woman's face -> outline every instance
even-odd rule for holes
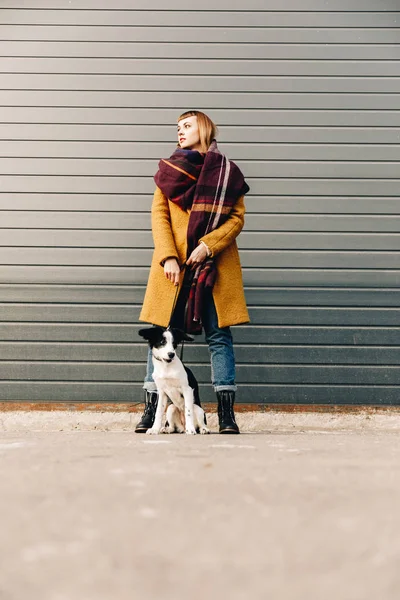
[[[183,119],[178,122],[177,130],[178,136],[178,141],[181,148],[201,151],[200,137],[197,119],[197,116],[191,116]]]

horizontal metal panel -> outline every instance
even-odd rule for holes
[[[266,27],[338,28],[358,28],[362,27],[375,28],[385,27],[390,28],[398,28],[398,12],[360,12],[350,12],[346,10],[342,12],[310,12],[297,12],[303,9],[296,6],[294,11],[290,10],[280,11],[275,9],[261,16],[259,12],[247,12],[246,8],[242,10],[206,11],[200,10],[194,11],[187,8],[178,12],[171,10],[134,10],[131,5],[125,10],[121,9],[115,10],[108,7],[103,10],[76,9],[72,7],[67,10],[51,10],[50,1],[48,9],[34,10],[14,8],[2,8],[0,15],[0,24],[39,25],[82,25],[133,26],[170,26],[193,27],[194,14],[196,27],[214,28],[219,27],[259,27],[261,23],[260,18],[264,19]],[[379,9],[382,11],[388,8],[380,4]],[[315,10],[321,10],[319,5]]]
[[[295,251],[283,250],[242,250],[241,257],[241,262],[244,267],[289,268],[351,269],[398,269],[400,266],[400,254],[397,252],[376,252],[365,251],[341,252],[336,250],[324,251],[315,250],[311,251],[299,250]]]
[[[30,303],[34,302],[69,303],[122,304],[141,304],[144,298],[145,286],[125,285],[113,285],[109,286],[105,285],[40,285],[18,284],[0,284],[0,302],[17,302]]]
[[[245,231],[300,231],[353,232],[387,232],[398,233],[400,229],[400,215],[334,215],[278,214],[247,214],[245,222]],[[55,228],[66,229],[95,229],[110,230],[115,229],[136,230],[151,229],[151,218],[149,213],[90,212],[68,211],[13,211],[3,210],[1,224],[3,228],[30,228],[51,229]]]
[[[41,381],[93,381],[104,382],[108,381],[121,382],[130,382],[143,380],[145,372],[145,364],[119,363],[83,363],[65,362],[61,363],[43,362],[28,363],[13,361],[0,361],[0,380],[22,380]],[[209,381],[209,368],[200,364],[196,369],[196,376],[199,381]]]
[[[41,9],[59,9],[70,10],[76,8],[74,4],[65,4],[65,0],[4,0],[4,8]],[[335,0],[334,11],[350,11],[392,13],[393,7],[380,3],[378,12],[376,4],[373,0]],[[152,0],[150,7],[148,0],[136,0],[134,9],[131,0],[114,0],[111,10],[143,10],[148,11],[165,10],[164,0]],[[304,11],[329,13],[334,9],[330,3],[322,3],[318,0],[303,0],[300,6],[296,0],[290,0],[286,3],[285,11]],[[277,11],[282,10],[282,3],[278,0],[248,0],[244,12],[255,11]],[[232,3],[228,0],[221,0],[217,2],[210,0],[203,0],[201,11],[232,11]],[[80,0],[79,9],[99,10],[110,10],[110,0]],[[199,9],[195,7],[183,6],[180,0],[172,0],[167,7],[169,11],[181,11],[183,7],[185,11],[190,11],[191,15],[196,15]]]
[[[2,39],[20,41],[110,42],[158,43],[163,44],[178,43],[209,43],[210,37],[212,41],[223,38],[224,43],[239,43],[310,44],[394,44],[400,42],[400,31],[398,27],[380,29],[376,27],[370,28],[295,27],[287,28],[283,26],[274,28],[269,24],[268,13],[260,13],[257,26],[249,26],[244,18],[240,26],[213,25],[213,36],[209,36],[205,30],[194,22],[188,27],[167,25],[152,27],[151,25],[137,27],[135,23],[113,27],[103,23],[93,26],[81,24],[77,27],[72,27],[61,22],[52,25],[36,24],[22,24],[18,21],[2,24]]]
[[[33,324],[0,323],[0,337],[3,342],[8,340],[13,341],[30,341],[43,343],[47,341],[67,342],[110,342],[115,343],[138,342],[142,341],[137,331],[144,325],[118,325],[94,324],[84,323],[77,325],[69,323],[61,324],[53,324],[49,323]]]
[[[14,56],[2,56],[0,60],[0,73],[49,73],[131,75],[150,75],[157,78],[160,74],[181,75],[190,75],[195,72],[206,73],[210,76],[225,75],[295,76],[319,76],[394,77],[398,77],[400,68],[398,60],[385,61],[375,60],[366,61],[362,58],[350,60],[324,60],[319,58],[298,60],[270,59],[229,59],[203,60],[199,58],[192,59],[146,58],[102,58],[90,57]],[[303,30],[308,42],[315,29]],[[389,30],[381,30],[378,35],[388,41],[387,34]],[[295,30],[289,29],[286,37],[291,36]],[[350,33],[349,40],[354,39],[354,33]],[[250,36],[253,29],[248,29]],[[322,34],[326,39],[326,31]],[[396,38],[400,36],[399,29]]]
[[[399,180],[381,179],[377,180],[351,179],[320,179],[315,173],[315,178],[281,179],[277,178],[265,179],[252,179],[247,177],[252,193],[258,195],[263,195],[267,190],[269,195],[302,196],[324,196],[334,198],[337,196],[355,196],[359,198],[365,196],[394,196],[398,197],[400,189]],[[135,185],[138,192],[148,184],[146,181],[140,182],[136,178]]]
[[[0,247],[21,247],[21,252],[31,252],[22,248],[40,247],[101,248],[154,248],[151,231],[129,230],[105,230],[73,229],[11,229],[0,229]],[[324,250],[364,250],[370,252],[374,250],[400,250],[400,235],[392,233],[369,234],[365,233],[337,233],[283,232],[243,231],[238,238],[238,244],[240,249],[266,249],[275,250],[279,249]]]
[[[248,365],[242,370],[247,373],[248,381],[254,383],[278,383],[288,385],[292,383],[315,384],[337,384],[364,385],[368,384],[377,385],[396,385],[400,384],[400,367],[368,366],[337,366],[292,366],[288,365],[282,366],[269,366],[259,367]],[[206,373],[203,374],[201,367],[196,367],[196,375],[199,371],[200,380],[206,382]],[[241,370],[239,366],[238,371],[238,382],[241,382]]]
[[[28,283],[91,284],[146,284],[148,279],[149,271],[149,267],[93,267],[43,266],[8,266],[0,265],[0,283]],[[250,273],[249,280],[256,282],[259,277],[257,273]]]
[[[248,160],[293,161],[337,161],[339,157],[341,161],[400,161],[400,146],[393,141],[400,137],[399,129],[362,129],[344,130],[337,128],[321,130],[312,128],[304,128],[289,132],[289,128],[281,134],[283,138],[291,136],[293,142],[285,143],[279,140],[275,143],[267,142],[268,138],[277,139],[280,134],[276,131],[251,131],[248,129],[236,133],[236,138],[242,142],[228,143],[224,141],[219,143],[219,149],[234,161]],[[14,158],[13,163],[20,164],[15,158],[25,159],[30,156],[36,161],[41,158],[52,159],[58,158],[93,159],[147,159],[158,160],[162,157],[169,156],[175,149],[171,133],[169,143],[139,141],[146,135],[145,128],[140,136],[135,131],[132,136],[136,142],[117,140],[119,132],[109,128],[105,133],[114,139],[108,140],[88,140],[74,141],[62,139],[68,128],[72,130],[68,134],[72,140],[74,135],[85,136],[85,130],[78,134],[79,126],[61,126],[61,130],[54,126],[53,137],[59,136],[59,140],[46,140],[46,126],[38,125],[33,126],[30,133],[29,128],[22,125],[14,126],[17,134],[13,135],[13,126],[0,126],[0,139],[2,139],[0,154],[1,158]],[[95,138],[101,136],[101,132],[95,132],[93,127],[86,129],[86,134]],[[363,136],[366,143],[346,143],[353,136],[359,140]],[[314,132],[318,132],[315,137],[326,140],[333,139],[325,144],[318,143],[314,136]],[[157,134],[151,128],[147,128],[147,139]],[[374,143],[373,139],[385,140],[384,144]],[[128,137],[129,132],[122,135]],[[25,135],[23,139],[15,139]]]
[[[1,210],[7,209],[16,210],[36,210],[65,211],[66,209],[74,211],[127,212],[135,211],[142,212],[150,212],[153,197],[153,193],[145,194],[108,194],[104,193],[92,194],[67,194],[62,192],[58,193],[9,193],[4,192],[0,194],[0,206]],[[258,209],[261,204],[260,199],[255,199],[254,206]],[[155,190],[155,185],[153,182],[153,187]],[[383,203],[386,199],[381,199]]]
[[[335,269],[328,270],[312,269],[245,269],[243,274],[246,285],[253,286],[258,286],[262,285],[271,286],[322,286],[322,285],[335,287],[339,286],[362,287],[395,287],[400,285],[400,271],[396,270],[386,270],[388,271],[377,270]]]
[[[0,383],[0,400],[7,401],[21,401],[38,402],[48,401],[52,402],[59,401],[65,401],[69,402],[73,401],[86,402],[94,401],[115,402],[143,402],[143,384],[119,383],[87,383],[61,382],[4,381]],[[208,394],[211,400],[211,394],[209,391]]]
[[[150,25],[145,27],[141,26],[137,27],[135,23],[114,27],[104,24],[93,26],[82,24],[77,27],[72,27],[61,22],[48,26],[41,24],[24,24],[17,21],[2,25],[3,39],[20,41],[41,40],[47,41],[126,42],[177,43],[209,43],[209,39],[205,33],[204,28],[192,24],[188,27],[166,25],[153,27]],[[230,27],[213,25],[213,39],[217,39],[222,35],[224,43],[236,43],[325,44],[328,39],[330,44],[335,43],[346,44],[390,44],[399,42],[400,31],[398,27],[380,29],[376,28],[314,28],[304,27],[290,28],[269,26],[267,12],[259,15],[258,26],[250,26],[244,21],[240,26]]]
[[[372,127],[400,127],[400,111],[383,109],[362,110],[356,107],[351,110],[341,109],[301,109],[295,108],[282,110],[270,108],[248,110],[244,106],[236,108],[207,109],[208,114],[222,127],[225,136],[226,127],[235,126],[234,131],[238,133],[240,127],[254,126],[258,129],[269,125],[277,137],[269,141],[287,141],[292,138],[282,137],[289,134],[292,126],[310,126],[321,127],[336,126],[353,128],[359,127],[372,133]],[[2,105],[1,110],[5,128],[11,126],[6,122],[27,124],[27,132],[33,124],[49,123],[57,127],[57,123],[80,124],[84,129],[90,125],[123,125],[118,130],[119,139],[125,139],[122,134],[125,127],[128,133],[132,125],[142,125],[145,121],[152,125],[171,126],[180,114],[177,108],[135,108],[131,106],[122,107],[62,106],[27,106],[26,101],[24,106]],[[46,128],[47,134],[51,140],[50,128]]]
[[[322,404],[343,405],[347,404],[370,405],[399,405],[399,391],[398,386],[354,386],[328,385],[252,385],[248,383],[238,389],[237,400],[241,402],[254,404],[255,398],[258,403],[275,404]],[[143,402],[143,392],[141,383],[92,383],[54,382],[9,381],[0,383],[0,400],[7,401],[63,401],[84,403],[92,401],[101,402],[119,402],[134,403]],[[200,393],[202,402],[216,402],[215,394],[210,385],[200,385]],[[237,418],[240,426],[240,413]]]
[[[313,60],[317,57],[321,60],[400,60],[400,49],[395,43],[379,44],[336,43],[330,44],[269,44],[267,38],[264,43],[209,43],[190,43],[190,59],[226,59]],[[1,40],[0,45],[1,56],[76,57],[119,58],[180,58],[187,55],[187,43],[151,43],[128,41],[122,42],[82,41],[45,41]]]
[[[245,198],[246,209],[248,213],[257,212],[275,213],[278,206],[280,213],[335,214],[393,214],[397,214],[399,210],[399,197],[367,197],[360,195],[360,197],[322,196],[261,196],[254,196],[250,194]],[[374,243],[380,243],[376,239]]]
[[[340,308],[302,307],[252,307],[248,308],[252,325],[268,325],[351,326],[396,326],[399,322],[400,310],[393,308],[362,308],[344,307]],[[141,307],[137,305],[129,305],[59,304],[52,304],[44,303],[38,304],[6,303],[0,305],[0,322],[26,322],[91,323],[107,323],[132,324],[138,322]]]
[[[253,392],[253,400],[251,398],[250,391],[247,385],[239,390],[241,401],[246,402],[253,402],[255,397],[261,402],[269,404],[300,404],[308,405],[312,404],[335,405],[344,405],[349,404],[356,405],[387,406],[400,404],[399,397],[399,390],[398,386],[368,386],[360,385],[354,386],[332,385],[312,385],[270,385],[257,387]],[[208,399],[207,387],[202,395],[202,399]]]
[[[305,250],[357,250],[366,251],[365,260],[368,261],[372,250],[400,250],[400,235],[392,233],[381,233],[377,234],[359,233],[330,233],[324,232],[320,233],[302,232],[281,232],[277,233],[265,232],[253,232],[243,231],[238,240],[239,248],[244,249],[255,248],[259,249],[282,250],[292,249]],[[346,262],[347,268],[351,265]],[[12,231],[10,237],[12,237]]]
[[[240,387],[237,397],[239,402],[254,404],[255,397],[258,403],[279,404],[324,404],[343,405],[348,404],[371,405],[395,405],[399,404],[398,386],[376,386],[304,385],[246,385]],[[92,401],[101,402],[119,402],[134,403],[143,402],[143,392],[141,383],[104,383],[42,382],[20,381],[12,382],[0,382],[0,400],[7,401],[63,401],[84,403]],[[202,402],[216,402],[215,394],[210,385],[200,385],[200,393]],[[240,413],[237,418],[240,426]]]
[[[299,268],[342,269],[345,264],[345,269],[398,269],[400,265],[400,252],[372,252],[367,250],[361,251],[343,252],[336,250],[323,251],[315,250],[311,251],[303,250],[263,250],[254,249],[242,249],[241,256],[241,263],[243,267],[274,268]],[[44,248],[21,248],[9,247],[2,250],[2,263],[9,265],[63,265],[97,267],[97,266],[136,267],[150,265],[153,253],[152,249],[142,248],[60,248],[56,247]]]
[[[117,248],[153,248],[153,243],[151,231],[129,230],[95,230],[83,229],[79,230],[69,229],[4,229],[0,229],[0,247],[10,246],[29,247],[50,247],[57,248],[68,247],[87,248],[91,247],[116,249]],[[253,234],[245,234],[248,236]]]
[[[0,196],[0,206],[1,210],[65,211],[66,207],[71,211],[130,212],[134,211],[143,212],[150,212],[153,194],[124,194],[100,193],[96,194],[30,193],[8,193],[2,192]],[[245,198],[246,209],[247,215],[253,213],[275,213],[279,206],[279,213],[308,214],[366,214],[370,215],[379,214],[398,214],[400,205],[398,197],[356,197],[350,198],[337,196],[333,197],[315,196],[256,196],[249,193]],[[121,244],[113,238],[111,246],[118,245],[129,246],[129,242]],[[89,237],[87,245],[81,240],[83,246],[102,245],[91,242]],[[377,239],[370,238],[370,241],[384,247]],[[4,242],[4,238],[0,237],[0,245],[10,245]],[[61,236],[60,245],[69,245],[64,243]],[[352,242],[357,248],[357,240]],[[71,245],[75,245],[73,237]],[[388,240],[388,244],[395,243]],[[103,236],[102,241],[106,241]]]
[[[86,176],[117,177],[139,177],[146,176],[152,178],[157,169],[158,160],[97,159],[85,158],[74,159],[70,158],[0,158],[0,174],[9,176],[14,175]],[[375,179],[397,179],[399,175],[399,162],[363,162],[354,160],[345,162],[333,161],[275,161],[262,160],[258,161],[242,160],[239,165],[248,179],[255,178],[309,178],[314,175],[320,178],[352,178]],[[400,190],[400,178],[398,181]]]
[[[137,323],[141,307],[137,305],[115,305],[109,304],[105,305],[61,303],[52,304],[44,303],[37,304],[31,303],[27,304],[5,303],[0,305],[0,322],[38,322],[49,323],[53,322],[64,323],[120,323]]]
[[[14,158],[0,158],[0,173],[6,175],[41,175],[60,176],[64,175],[81,176],[95,176],[130,177],[140,177],[145,176],[149,177],[153,189],[155,186],[153,176],[157,170],[158,160],[130,160],[116,159],[116,160],[81,158],[78,159],[68,158],[22,158],[18,159]]]
[[[342,384],[375,384],[396,385],[400,383],[400,367],[370,366],[366,367],[300,366],[269,366],[247,365],[243,367],[238,365],[236,383],[283,383],[287,384],[296,383],[306,383],[320,384],[340,382]],[[13,361],[1,361],[0,366],[0,380],[63,381],[92,381],[139,382],[143,379],[145,370],[144,364],[108,363],[98,364],[65,362],[61,363],[41,362],[29,363]],[[210,367],[198,364],[193,366],[197,380],[201,383],[208,383],[210,379]]]
[[[31,248],[27,250],[23,248],[8,248],[3,250],[2,255],[2,260],[3,264],[28,265],[78,265],[91,267],[102,266],[141,266],[150,265],[153,252],[151,249],[134,248],[130,249],[120,248],[110,248],[106,249],[92,248],[62,248],[55,247],[51,248]]]
[[[335,308],[305,307],[252,307],[249,309],[251,321],[253,325],[274,325],[279,324],[283,325],[338,326],[397,326],[400,322],[399,316],[400,311],[395,308],[364,308],[362,309],[350,307]]]
[[[321,347],[298,346],[294,347],[282,346],[268,346],[261,348],[257,348],[250,346],[245,347],[239,345],[235,346],[235,353],[238,363],[259,363],[261,358],[264,364],[301,364],[366,365],[393,365],[398,366],[400,362],[400,347],[378,347],[354,348],[346,346],[338,347]],[[203,348],[185,347],[185,360],[189,362],[200,362],[200,357],[207,361],[207,355]]]
[[[238,365],[236,381],[240,384],[250,382],[254,384],[267,383],[271,384],[282,383],[288,385],[292,383],[315,384],[337,383],[346,384],[398,385],[400,381],[400,367],[368,366],[328,366],[266,365],[262,366],[249,364],[245,366]],[[0,361],[0,380],[63,381],[91,381],[138,382],[142,381],[145,373],[145,365],[133,363],[84,363],[66,362],[62,363],[42,362],[29,363],[13,361]],[[197,364],[192,366],[194,372],[199,383],[209,383],[211,372],[209,365]]]
[[[360,348],[344,346],[339,347],[319,346],[315,347],[305,346],[258,346],[252,345],[242,346],[238,343],[235,347],[235,355],[237,364],[246,363],[259,364],[261,360],[266,364],[331,364],[338,365],[342,364],[365,365],[400,365],[400,347],[364,347]],[[147,345],[141,344],[91,344],[49,343],[3,342],[0,345],[0,353],[2,360],[34,361],[83,361],[91,363],[98,362],[144,362],[147,355]],[[194,363],[208,364],[210,359],[208,349],[205,344],[199,345],[187,344],[184,351],[185,361],[187,365]]]
[[[0,354],[3,360],[15,360],[34,361],[38,360],[55,361],[116,362],[144,362],[147,352],[147,345],[141,344],[97,344],[39,343],[14,342],[16,343],[0,343]],[[209,356],[206,348],[197,346],[195,347],[186,348],[185,358],[191,356],[198,362],[209,362]],[[247,347],[248,353],[247,353],[249,360],[253,355],[253,347]]]
[[[394,289],[306,288],[261,287],[245,287],[246,300],[249,305],[268,306],[318,306],[341,307],[349,306],[362,307],[393,307],[398,308],[400,304],[400,289]],[[109,304],[142,304],[145,290],[145,285],[58,285],[10,284],[2,283],[0,287],[0,302],[19,302],[24,304],[37,303],[60,303]]]
[[[339,286],[362,287],[395,287],[400,285],[400,270],[381,270],[365,269],[361,270],[351,269],[291,269],[277,268],[271,269],[243,268],[243,279],[246,286],[320,286],[324,285],[335,287]],[[97,284],[135,284],[139,285],[147,284],[149,267],[77,267],[53,265],[49,266],[1,266],[0,268],[0,283],[12,283]]]
[[[76,90],[31,90],[28,95],[25,90],[2,90],[0,92],[0,105],[9,106],[49,106],[94,107],[139,108],[147,105],[150,108],[160,108],[173,105],[180,107],[199,105],[206,111],[228,107],[240,109],[246,106],[247,110],[260,109],[303,109],[334,110],[338,109],[349,110],[392,110],[398,107],[398,94],[365,93],[361,94],[342,93],[294,93],[228,92],[224,93],[204,92],[165,92],[158,94],[151,92],[126,92],[106,90],[100,92]]]
[[[289,231],[333,231],[337,232],[342,231],[353,232],[377,232],[382,231],[395,233],[399,231],[400,223],[400,218],[395,215],[315,215],[311,214],[307,215],[300,214],[292,215],[287,214],[281,215],[277,214],[263,215],[247,215],[246,220],[246,230],[253,230],[270,231],[274,230]],[[261,223],[259,227],[257,223]]]
[[[383,76],[384,72],[378,77],[364,77],[358,76],[338,77],[285,76],[217,75],[198,75],[184,74],[176,76],[170,75],[97,74],[19,73],[11,73],[1,74],[4,88],[10,90],[67,90],[102,92],[113,91],[145,93],[146,92],[157,92],[161,94],[173,93],[183,87],[202,93],[206,90],[223,93],[251,93],[255,92],[276,93],[337,93],[339,89],[341,93],[375,93],[378,89],[380,93],[400,93],[400,61],[398,71],[394,77]]]
[[[317,306],[340,307],[391,307],[398,308],[400,305],[400,289],[376,289],[328,288],[294,288],[272,287],[246,287],[245,292],[246,298],[248,305],[297,307],[301,306],[312,307]],[[0,286],[0,299],[2,296],[2,290]],[[45,296],[40,297],[43,301]],[[75,294],[78,293],[76,289]]]
[[[103,212],[105,213],[88,211],[84,212],[76,211],[36,211],[32,210],[18,211],[9,211],[3,210],[1,224],[5,228],[38,228],[42,229],[53,228],[68,229],[72,228],[81,229],[95,229],[110,230],[114,229],[137,230],[145,229],[150,230],[151,226],[150,222],[151,218],[149,212],[143,213]]]
[[[327,346],[344,345],[353,347],[362,346],[399,346],[400,336],[400,327],[351,327],[331,326],[327,327],[306,325],[300,326],[263,326],[245,325],[232,328],[235,345],[243,344],[272,345],[282,344],[287,345],[320,345]],[[137,331],[145,325],[124,324],[56,323],[0,323],[0,337],[3,342],[9,341],[16,342],[28,341],[33,342],[85,342],[137,343],[142,341]]]

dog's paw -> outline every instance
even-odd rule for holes
[[[147,435],[157,435],[159,434],[161,430],[157,428],[151,427],[153,428],[148,429],[146,432]]]
[[[185,433],[188,435],[196,435],[196,431],[194,427],[192,428],[186,428]]]
[[[210,430],[205,426],[201,426],[200,429],[200,434],[204,435],[205,434],[210,434]]]
[[[161,428],[160,433],[165,434],[171,434],[175,432],[175,431],[174,427],[168,426],[164,426],[166,427],[162,427],[162,430]]]

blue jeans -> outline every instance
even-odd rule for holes
[[[208,345],[211,358],[211,363],[212,383],[216,392],[227,390],[236,391],[237,387],[235,384],[235,360],[232,335],[229,327],[222,328],[218,327],[218,320],[214,302],[211,292],[205,302],[202,318],[206,341]],[[152,377],[153,369],[151,350],[149,349],[147,364],[147,370],[144,382],[144,389],[151,391],[156,390],[156,386]]]

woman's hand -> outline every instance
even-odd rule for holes
[[[164,273],[167,279],[171,281],[175,286],[179,285],[180,269],[178,262],[176,258],[170,258],[165,260],[164,267]]]
[[[207,257],[207,249],[205,245],[201,243],[192,251],[192,252],[190,256],[187,260],[186,262],[187,266],[191,266],[193,270],[194,269],[200,265]]]

